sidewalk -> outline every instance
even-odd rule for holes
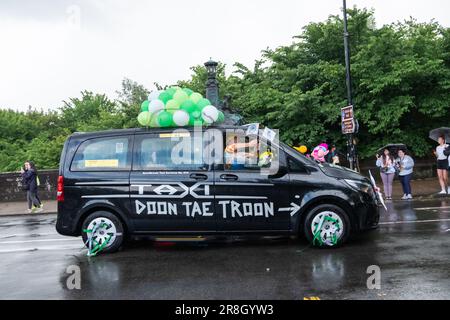
[[[44,211],[37,213],[28,213],[27,210],[28,209],[26,201],[18,202],[4,202],[0,203],[0,216],[5,216],[28,215],[33,215],[40,214],[57,213],[57,201],[55,200],[42,201],[44,207]]]
[[[413,195],[416,200],[445,197],[436,194],[440,191],[440,188],[436,178],[432,178],[428,179],[416,180],[411,181]],[[37,213],[27,213],[27,204],[25,200],[21,202],[6,202],[0,203],[0,216],[29,215],[33,215]],[[57,204],[56,200],[43,201],[44,207],[44,211],[38,214],[57,213]],[[393,196],[394,200],[399,200],[403,194],[399,180],[394,180],[393,189]],[[382,189],[382,183],[378,180],[376,185]],[[450,198],[450,194],[446,196]]]

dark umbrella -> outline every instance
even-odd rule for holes
[[[439,137],[443,135],[445,136],[445,140],[448,142],[450,142],[450,128],[446,127],[442,127],[430,131],[429,136],[429,138],[437,142]]]
[[[385,146],[379,149],[378,148],[377,154],[382,155],[383,155],[385,149],[388,149],[391,155],[395,157],[396,156],[399,149],[403,149],[406,150],[407,148],[405,144],[389,144]]]

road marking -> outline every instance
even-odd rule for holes
[[[303,300],[320,300],[320,298],[316,296],[312,296],[314,297],[304,297]]]
[[[417,223],[424,223],[435,222],[446,221],[450,221],[450,219],[437,219],[433,220],[421,220],[403,221],[385,222],[380,222],[379,225],[383,225],[400,224]]]
[[[64,238],[60,238],[58,239],[44,239],[26,240],[4,241],[0,242],[0,244],[18,244],[25,243],[42,242],[49,242],[68,241],[80,241],[80,239],[76,238],[72,238],[68,239]]]
[[[428,210],[443,209],[450,209],[450,206],[441,206],[439,207],[432,207],[416,208],[413,209],[417,210],[425,210],[423,211]]]

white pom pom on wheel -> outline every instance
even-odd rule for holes
[[[210,105],[206,106],[202,109],[202,119],[203,119],[205,123],[211,124],[218,120],[218,116],[219,118],[219,113],[218,109],[214,106]]]

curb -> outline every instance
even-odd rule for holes
[[[57,212],[49,211],[50,212],[32,213],[11,213],[0,215],[0,219],[3,217],[13,217],[28,216],[28,217],[43,216],[53,214],[57,214]]]

